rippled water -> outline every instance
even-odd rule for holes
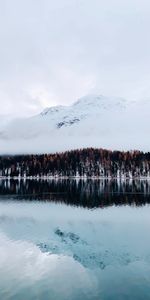
[[[121,300],[127,299],[146,300],[150,299],[150,237],[149,230],[150,226],[149,183],[145,182],[128,182],[124,183],[112,182],[53,182],[32,182],[2,181],[0,187],[0,299],[13,299],[17,300],[36,299],[52,300],[69,299]]]

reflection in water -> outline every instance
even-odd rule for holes
[[[124,181],[126,182],[89,180],[83,181],[70,180],[60,181],[13,181],[0,181],[0,299],[15,300],[31,300],[35,299],[44,300],[126,300],[149,300],[150,290],[150,241],[149,237],[150,217],[150,206],[145,203],[150,203],[150,183],[146,181]],[[100,209],[106,205],[108,209]],[[125,206],[121,204],[130,204]]]
[[[45,200],[49,201],[62,202],[67,204],[91,208],[102,207],[113,205],[133,205],[140,206],[150,202],[150,181],[144,180],[128,180],[124,181],[110,180],[0,180],[0,195],[11,195],[11,197],[16,199],[37,200]]]

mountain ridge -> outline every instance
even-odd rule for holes
[[[116,97],[107,97],[100,95],[89,95],[79,99],[70,106],[64,106],[60,105],[51,107],[45,109],[39,114],[29,118],[14,120],[7,125],[0,129],[0,153],[2,154],[45,153],[72,150],[78,148],[95,147],[116,150],[130,150],[135,149],[149,151],[150,149],[149,139],[150,119],[150,104],[149,100],[142,103],[134,102],[130,102],[122,98]]]

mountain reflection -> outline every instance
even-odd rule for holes
[[[0,198],[2,199],[7,198],[8,194],[12,199],[25,200],[38,200],[60,202],[72,205],[90,208],[103,207],[114,205],[130,205],[141,206],[150,203],[150,182],[146,180],[128,180],[124,181],[114,180],[0,180]]]

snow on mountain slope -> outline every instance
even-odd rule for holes
[[[150,104],[149,100],[138,102],[128,102],[121,98],[110,98],[99,95],[90,95],[80,99],[70,106],[58,106],[47,108],[39,115],[25,119],[19,119],[14,121],[2,128],[0,126],[0,152],[9,154],[26,153],[37,153],[63,151],[77,148],[90,147],[96,147],[125,150],[137,149],[146,151],[150,150],[149,134],[150,132]]]

